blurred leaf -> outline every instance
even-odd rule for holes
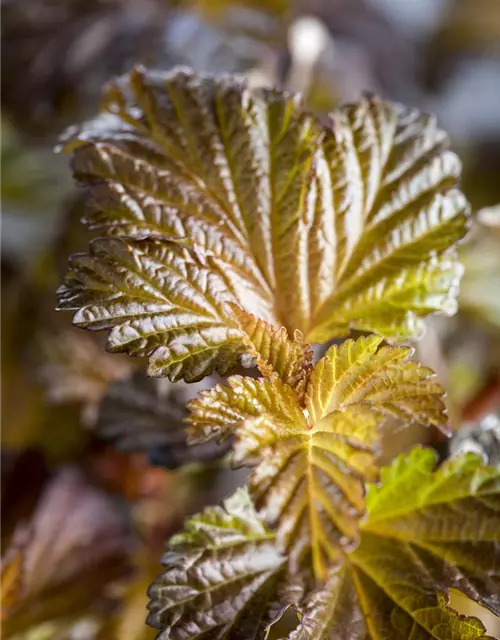
[[[228,447],[210,443],[188,447],[184,421],[187,416],[186,402],[200,390],[200,385],[173,384],[167,381],[147,377],[143,372],[139,371],[129,378],[116,382],[110,386],[100,405],[96,430],[105,439],[113,440],[119,448],[128,451],[146,450],[164,466],[174,469],[187,463],[209,461],[222,457],[226,452]]]
[[[14,554],[21,577],[21,586],[16,588],[14,601],[9,609],[3,628],[6,637],[24,631],[45,621],[75,617],[87,611],[90,603],[97,600],[104,604],[103,596],[106,583],[122,575],[126,569],[127,538],[122,520],[108,499],[101,493],[87,485],[82,474],[74,468],[65,468],[58,473],[45,489],[29,522],[19,522],[11,541],[5,550],[6,558]]]
[[[40,338],[43,362],[39,369],[39,375],[46,388],[49,402],[57,404],[74,403],[82,405],[83,424],[94,425],[97,415],[98,404],[112,382],[124,378],[132,369],[126,360],[112,358],[102,350],[101,346],[89,336],[77,334],[73,331],[68,330],[54,335],[47,334]]]
[[[21,135],[7,119],[2,114],[1,123],[1,152],[2,174],[1,194],[4,214],[18,217],[29,212],[39,215],[50,211],[50,208],[55,208],[70,186],[68,172],[57,172],[58,164],[50,150],[28,145]],[[9,235],[3,239],[7,244],[6,249],[11,251]],[[30,231],[28,220],[25,229]]]
[[[495,294],[500,290],[500,236],[495,230],[494,220],[490,220],[488,225],[479,223],[474,227],[475,232],[471,239],[461,250],[460,254],[465,270],[460,291],[459,302],[460,311],[476,322],[485,323],[489,329],[498,333],[500,329],[500,296]],[[500,229],[500,221],[497,228]]]
[[[51,0],[50,4],[42,0],[26,0],[21,4],[8,0],[2,3],[2,42],[7,55],[2,58],[2,106],[24,131],[34,134],[56,134],[75,117],[80,117],[96,104],[102,85],[116,74],[122,72],[135,62],[142,61],[152,63],[163,49],[162,35],[167,22],[169,2],[151,0]]]
[[[402,348],[380,347],[381,338],[371,336],[331,347],[310,373],[305,391],[305,408],[300,407],[299,395],[276,377],[257,380],[235,376],[229,378],[227,387],[218,387],[203,393],[190,404],[190,437],[194,442],[235,433],[233,462],[237,464],[258,464],[249,479],[249,487],[259,512],[271,526],[278,525],[278,539],[283,548],[291,550],[293,567],[300,564],[305,554],[311,552],[315,575],[325,577],[327,564],[339,559],[339,545],[352,545],[357,538],[358,520],[364,509],[364,480],[377,478],[376,456],[380,439],[379,429],[389,417],[398,417],[402,426],[416,420],[443,428],[446,422],[441,387],[434,379],[431,371],[407,359],[412,350]]]
[[[223,507],[208,508],[203,513],[188,520],[184,531],[170,540],[169,551],[162,560],[167,570],[151,586],[149,592],[150,597],[148,623],[154,627],[163,630],[162,636],[174,638],[206,638],[255,637],[261,637],[267,625],[272,621],[266,614],[276,595],[276,587],[285,566],[285,559],[276,549],[272,532],[268,531],[259,519],[246,490],[239,490],[226,500]]]
[[[0,583],[2,595],[2,602],[1,619],[2,623],[8,617],[10,609],[18,603],[22,589],[23,573],[23,558],[24,552],[23,545],[19,544],[16,548],[11,548],[2,560],[1,575],[1,579]]]
[[[147,592],[150,584],[158,574],[157,558],[153,561],[143,552],[136,560],[136,575],[129,581],[121,598],[121,603],[117,611],[108,618],[100,630],[98,636],[99,640],[154,640],[156,633],[145,624],[148,600]]]
[[[226,375],[242,351],[242,334],[225,304],[232,301],[265,321],[303,332],[308,340],[323,341],[347,334],[351,328],[374,331],[392,339],[405,339],[422,333],[421,317],[436,311],[453,314],[461,270],[453,247],[466,231],[468,204],[455,185],[461,171],[457,156],[446,150],[447,139],[432,117],[370,96],[336,111],[326,128],[304,111],[299,97],[272,90],[248,89],[242,81],[225,77],[197,76],[180,68],[164,75],[138,68],[108,87],[102,114],[92,121],[67,131],[64,148],[74,152],[74,177],[89,185],[94,208],[87,221],[92,227],[115,237],[94,242],[89,255],[73,256],[69,275],[59,291],[60,307],[75,311],[74,324],[94,330],[110,329],[109,350],[150,356],[150,373],[196,381],[213,370]]]

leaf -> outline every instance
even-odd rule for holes
[[[147,554],[142,550],[135,554],[134,563],[136,570],[134,576],[125,582],[125,587],[118,610],[106,618],[105,622],[95,640],[154,640],[156,632],[145,624],[148,600],[147,591],[150,584],[158,574],[157,558],[152,559],[153,553]]]
[[[98,417],[95,429],[101,437],[112,440],[118,448],[127,451],[149,450],[150,456],[161,461],[161,465],[173,469],[191,462],[207,461],[222,457],[226,452],[228,447],[210,443],[188,447],[184,421],[187,415],[186,402],[200,389],[200,385],[173,384],[167,381],[148,377],[142,371],[138,371],[128,378],[116,382],[110,386],[100,405]]]
[[[354,586],[353,577],[347,564],[347,562],[331,570],[326,583],[311,594],[300,609],[301,619],[296,629],[288,636],[287,640],[326,640],[330,638],[337,640],[352,640],[366,638],[366,630],[364,618],[361,611]]]
[[[453,313],[461,269],[454,247],[466,232],[468,203],[455,186],[461,171],[458,157],[446,150],[447,138],[432,117],[370,95],[333,113],[327,127],[305,112],[300,97],[273,90],[249,89],[240,78],[197,75],[183,68],[160,74],[138,68],[109,86],[104,98],[103,113],[92,121],[67,131],[63,148],[74,153],[74,177],[89,185],[92,208],[86,221],[94,229],[123,240],[100,240],[89,255],[73,258],[72,271],[60,291],[61,307],[77,311],[73,322],[86,328],[110,329],[110,350],[151,356],[151,373],[196,379],[215,369],[222,373],[234,364],[243,339],[224,303],[231,302],[276,327],[285,326],[291,335],[298,329],[308,341],[325,342],[352,329],[374,331],[393,341],[419,335],[423,329],[422,317],[434,312]]]
[[[400,456],[390,467],[383,470],[381,486],[370,485],[367,497],[368,515],[362,527],[360,546],[345,558],[344,563],[332,573],[325,587],[319,589],[302,608],[302,620],[296,631],[289,636],[289,640],[337,639],[362,640],[405,640],[410,637],[420,640],[460,640],[486,637],[484,626],[476,618],[461,616],[448,606],[448,590],[455,587],[498,615],[500,610],[500,471],[484,466],[479,458],[471,455],[448,461],[435,470],[437,455],[431,450],[416,448],[409,454]],[[358,627],[346,627],[342,617],[352,615]],[[365,631],[358,618],[360,609],[364,615]],[[339,603],[346,603],[345,608],[339,607]]]
[[[500,215],[485,211],[474,228],[474,233],[471,239],[460,251],[460,256],[465,268],[464,277],[459,298],[460,312],[471,319],[477,324],[481,324],[496,337],[500,330],[500,304],[497,296],[492,294],[500,288],[500,238],[499,234],[500,224]]]
[[[478,621],[459,622],[452,612],[443,607],[441,594],[453,586],[495,612],[500,614],[500,473],[492,468],[484,467],[478,457],[468,456],[446,462],[434,472],[437,456],[433,451],[417,448],[408,455],[399,457],[390,468],[382,471],[382,486],[370,487],[367,498],[368,517],[362,533],[361,544],[351,558],[360,598],[372,637],[390,640],[411,635],[424,638],[447,638],[482,637],[483,627]]]
[[[43,361],[39,368],[39,377],[46,387],[47,400],[53,404],[70,403],[82,404],[83,421],[86,426],[95,424],[98,405],[110,384],[126,376],[131,371],[127,360],[112,357],[102,352],[101,346],[87,334],[75,335],[74,330],[65,330],[53,335],[47,333],[40,336],[40,343]]]
[[[358,539],[358,521],[364,510],[364,481],[376,479],[379,430],[387,418],[395,416],[404,424],[417,420],[443,428],[446,422],[441,387],[435,380],[431,371],[407,359],[411,352],[408,348],[379,347],[382,339],[372,336],[331,347],[311,372],[305,394],[305,408],[300,405],[300,396],[277,378],[257,380],[235,376],[229,378],[227,386],[217,386],[190,403],[189,434],[192,441],[205,441],[213,437],[221,439],[234,432],[233,461],[235,465],[250,464],[257,466],[248,480],[251,494],[260,513],[270,526],[278,526],[278,543],[290,553],[291,566],[296,568],[308,557],[318,578],[325,578],[328,564],[339,561],[339,547],[352,547]]]
[[[240,328],[244,331],[247,336],[244,340],[248,348],[249,353],[255,358],[259,369],[262,375],[267,377],[278,376],[281,381],[296,391],[299,395],[303,394],[309,373],[312,367],[313,352],[299,331],[295,331],[293,340],[289,339],[288,333],[285,327],[275,328],[262,320],[244,312],[241,308],[237,307],[232,309],[238,320]]]
[[[191,638],[213,639],[263,637],[264,629],[273,621],[266,618],[266,610],[272,610],[278,584],[286,563],[285,558],[277,551],[273,535],[258,518],[246,490],[241,489],[226,500],[223,507],[208,508],[202,514],[189,519],[183,532],[170,540],[170,550],[163,559],[166,570],[149,589],[150,596],[148,624],[163,631],[159,637],[173,640]]]
[[[7,563],[13,570],[17,565],[19,577],[11,594],[13,598],[4,622],[3,631],[5,637],[26,632],[30,627],[64,618],[72,620],[83,612],[87,613],[98,603],[102,604],[106,596],[106,586],[126,572],[127,568],[126,554],[130,543],[124,520],[106,495],[88,485],[82,473],[75,468],[67,467],[58,471],[45,488],[29,521],[20,520],[5,550],[5,559],[16,559],[14,564]]]

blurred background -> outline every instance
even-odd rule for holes
[[[437,371],[448,391],[450,420],[455,430],[465,424],[480,429],[480,441],[499,443],[500,375],[500,0],[50,0],[2,0],[1,114],[2,210],[2,573],[4,638],[35,640],[143,640],[156,635],[144,625],[147,586],[158,572],[165,538],[178,528],[184,516],[228,494],[242,477],[227,470],[210,448],[187,450],[181,429],[185,403],[200,387],[145,379],[143,362],[104,353],[103,338],[71,327],[71,315],[55,313],[55,291],[66,271],[69,254],[87,250],[89,234],[79,222],[85,210],[81,191],[72,184],[68,157],[52,152],[63,129],[96,113],[103,83],[137,63],[166,70],[181,63],[200,71],[241,73],[254,85],[273,85],[305,93],[310,109],[321,115],[369,90],[437,114],[464,163],[463,189],[475,212],[470,235],[461,249],[465,270],[458,313],[453,319],[429,319],[426,337],[418,346],[418,357]],[[415,428],[403,439],[392,440],[393,450],[436,435]],[[496,633],[495,620],[483,614],[491,633]]]

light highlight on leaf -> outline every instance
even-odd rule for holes
[[[461,165],[456,155],[446,150],[447,138],[432,117],[370,95],[333,113],[327,127],[305,112],[300,97],[273,90],[249,89],[241,79],[198,75],[181,68],[162,74],[138,68],[108,87],[101,116],[66,133],[65,149],[73,152],[75,177],[90,186],[92,206],[86,222],[94,229],[123,239],[121,245],[105,245],[73,263],[74,271],[60,291],[63,307],[76,310],[75,323],[86,328],[111,329],[110,349],[152,356],[151,373],[193,379],[233,365],[242,339],[223,303],[232,302],[274,326],[301,331],[309,342],[325,342],[354,328],[376,332],[393,341],[417,336],[423,329],[421,318],[432,312],[453,313],[461,271],[454,247],[466,232],[468,204],[456,187]],[[177,300],[163,277],[168,263],[169,271],[175,262]],[[123,262],[104,255],[120,252]]]
[[[286,562],[275,546],[273,533],[267,530],[258,517],[245,490],[240,489],[224,502],[224,507],[209,508],[187,521],[185,531],[170,540],[170,550],[163,559],[166,570],[149,589],[150,598],[148,624],[162,630],[161,637],[177,640],[188,638],[210,638],[222,640],[237,637],[263,637],[265,628],[272,622],[267,612],[272,610],[278,582]]]

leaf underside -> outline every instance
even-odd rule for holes
[[[182,68],[161,74],[138,68],[109,86],[103,101],[103,113],[88,123],[68,130],[63,147],[72,153],[75,178],[89,186],[90,202],[86,223],[107,237],[94,242],[88,255],[73,256],[70,273],[59,291],[59,307],[75,311],[75,324],[91,329],[110,329],[109,350],[150,356],[150,374],[197,380],[214,369],[225,375],[237,360],[246,341],[227,303],[236,304],[268,323],[302,333],[309,342],[324,342],[354,329],[373,331],[391,340],[407,339],[422,332],[421,318],[432,312],[453,313],[461,270],[454,247],[466,231],[468,204],[456,186],[461,170],[458,157],[447,149],[447,138],[432,117],[370,95],[335,112],[326,127],[305,111],[300,97],[273,90],[248,88],[240,78],[200,76]]]
[[[446,422],[441,387],[428,369],[408,360],[411,349],[385,346],[380,348],[381,338],[372,336],[332,347],[308,374],[304,397],[277,376],[259,379],[231,376],[225,386],[219,386],[204,392],[189,404],[189,435],[192,442],[205,442],[213,438],[221,439],[234,434],[233,463],[237,465],[248,464],[256,466],[249,479],[250,491],[260,514],[270,526],[276,526],[279,543],[288,553],[291,566],[295,568],[312,563],[316,577],[325,577],[328,565],[338,561],[341,547],[350,547],[357,542],[359,519],[364,511],[364,481],[377,478],[377,457],[380,428],[388,418],[397,417],[402,425],[417,421],[443,428]]]
[[[159,638],[265,638],[268,626],[290,605],[300,613],[296,628],[287,634],[287,640],[466,640],[486,638],[484,626],[477,618],[461,616],[448,606],[448,588],[459,589],[498,615],[500,610],[500,471],[484,466],[479,458],[471,455],[447,462],[435,471],[436,455],[432,450],[417,448],[395,460],[391,467],[383,470],[381,486],[370,486],[368,494],[368,516],[362,527],[360,544],[357,550],[344,556],[339,564],[329,570],[326,582],[312,589],[289,573],[284,556],[279,553],[280,544],[260,521],[245,491],[235,494],[222,509],[209,510],[189,521],[186,532],[173,539],[171,552],[178,551],[184,555],[167,555],[167,570],[150,590],[150,623],[164,631]],[[266,589],[273,580],[275,596],[274,601]],[[289,584],[289,589],[276,589],[276,584]]]

